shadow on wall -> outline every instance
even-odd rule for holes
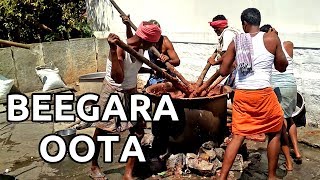
[[[31,50],[13,47],[4,48],[0,48],[0,74],[7,78],[15,80],[14,86],[16,91],[19,91],[23,93],[31,92],[41,90],[43,86],[35,70],[36,67],[44,64],[53,63],[59,70],[59,74],[63,80],[68,85],[74,85],[78,82],[81,75],[97,72],[104,72],[109,51],[109,46],[106,39],[84,38],[76,39],[62,41],[49,42],[33,44]]]

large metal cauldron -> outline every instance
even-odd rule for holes
[[[197,137],[197,129],[207,134],[212,137],[216,138],[217,142],[221,142],[223,139],[223,135],[225,128],[226,123],[227,101],[227,95],[232,91],[230,87],[226,86],[220,87],[221,94],[215,96],[209,97],[188,98],[184,98],[176,99],[172,98],[172,101],[179,117],[180,121],[186,121],[183,125],[183,131],[170,138],[171,142],[186,144],[190,144],[191,146],[192,141],[198,141]],[[152,102],[156,105],[160,100],[160,96],[154,93],[155,91],[155,85],[146,88],[146,93],[150,98]],[[167,87],[159,91],[168,92],[174,91],[175,89]],[[174,131],[178,131],[179,127],[175,128],[170,128]],[[175,134],[174,132],[171,133]]]

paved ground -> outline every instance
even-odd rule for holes
[[[81,164],[75,163],[67,156],[62,162],[55,164],[49,164],[44,162],[40,157],[38,151],[38,145],[42,137],[61,129],[65,128],[68,124],[62,123],[35,123],[28,121],[22,123],[10,124],[6,121],[6,113],[0,113],[0,172],[4,172],[8,168],[11,175],[17,176],[18,179],[26,180],[37,179],[75,179],[84,180],[89,179],[88,175],[89,169],[89,163]],[[283,171],[279,171],[280,175],[286,179],[320,179],[320,150],[314,147],[319,147],[319,143],[320,129],[313,129],[306,128],[302,129],[299,129],[300,144],[299,145],[303,154],[303,165],[294,165],[294,172],[287,174]],[[253,152],[257,151],[262,154],[261,162],[250,165],[248,169],[244,171],[241,179],[262,179],[266,178],[266,172],[267,166],[265,148],[265,144],[248,141],[247,144],[249,150]],[[117,162],[121,152],[123,143],[126,139],[126,134],[122,134],[121,139],[121,143],[114,145],[114,153],[115,163],[103,163],[101,157],[100,163],[104,171],[108,176],[109,179],[120,179],[124,171],[124,164],[119,163]],[[89,128],[85,130],[79,131],[77,133],[93,134],[93,128]],[[185,179],[193,178],[194,179],[207,179],[205,178],[192,175],[187,175]],[[304,144],[313,145],[313,147],[308,146]]]

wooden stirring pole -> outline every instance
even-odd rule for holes
[[[201,97],[207,96],[208,93],[210,96],[210,91],[212,90],[227,77],[225,76],[226,77],[220,76],[219,76],[208,89],[209,90],[206,90],[202,92],[201,93]]]
[[[179,78],[184,84],[188,86],[189,89],[192,89],[191,83],[184,78],[181,73],[180,73],[175,69],[173,65],[172,65],[168,62],[165,63],[165,64],[167,68]],[[124,16],[126,15],[121,9],[115,2],[114,0],[110,0],[110,1],[118,12],[120,13],[120,15]],[[160,57],[160,53],[153,45],[150,49],[152,53],[156,55],[159,59]],[[137,28],[130,19],[128,21],[131,27],[132,27],[136,32]]]
[[[189,98],[193,98],[199,96],[202,92],[203,91],[209,87],[220,75],[219,69],[214,73],[216,74],[214,74],[205,82],[191,94],[190,94]]]
[[[119,12],[120,15],[125,16],[126,15],[115,2],[114,0],[110,0],[110,1],[118,12]],[[137,28],[130,19],[128,21],[131,27],[135,30],[137,30]]]
[[[26,44],[14,42],[6,40],[0,39],[0,44],[2,44],[8,46],[13,46],[27,49],[31,49],[31,45],[30,44]]]
[[[184,93],[188,95],[189,95],[194,91],[187,86],[177,79],[178,78],[173,77],[164,71],[158,66],[150,61],[130,47],[122,41],[120,40],[121,41],[117,41],[116,44],[123,49],[133,56],[138,60],[147,65],[151,68],[159,73],[169,81],[172,82],[173,85]]]
[[[173,73],[186,85],[191,88],[191,86],[190,82],[185,79],[182,75],[182,74],[177,71],[174,67],[173,65],[172,65],[168,62],[165,63],[165,64],[168,69]],[[150,49],[152,53],[156,55],[158,57],[160,57],[160,54],[158,50],[157,50],[153,45]]]
[[[205,67],[201,73],[197,81],[196,82],[196,86],[199,87],[202,85],[204,77],[205,77],[208,71],[212,65],[208,62],[207,63]],[[214,59],[217,55],[215,52]]]

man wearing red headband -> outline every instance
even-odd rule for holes
[[[225,53],[229,45],[232,41],[236,35],[240,33],[240,31],[235,28],[228,26],[228,21],[225,17],[224,15],[216,15],[209,24],[214,30],[219,37],[219,39],[218,46],[216,50],[208,60],[208,63],[209,61],[211,65],[216,65],[221,64],[221,61],[219,61],[220,57]],[[232,88],[233,84],[233,80],[234,78],[233,73],[228,78],[225,84],[231,86]]]
[[[228,21],[225,17],[224,15],[216,15],[209,24],[214,30],[219,37],[217,52],[218,53],[221,55],[226,51],[229,45],[232,41],[234,37],[238,34],[239,34],[239,30],[236,29],[228,26]],[[214,64],[213,62],[212,64]]]
[[[160,39],[159,40],[155,45],[156,49],[161,53],[160,58],[159,58],[155,55],[149,50],[148,52],[150,60],[150,61],[154,63],[161,68],[167,71],[170,75],[175,75],[170,72],[168,70],[165,64],[165,62],[169,62],[171,65],[175,66],[179,66],[180,64],[180,60],[174,48],[172,43],[167,36],[161,35]],[[147,87],[154,84],[160,83],[164,81],[164,78],[157,74],[151,74],[151,75],[146,85],[146,87]],[[123,22],[126,26],[126,32],[127,38],[129,38],[133,36],[132,30],[130,25],[129,22],[130,17],[129,15],[127,16],[121,16]],[[159,23],[155,20],[151,20],[147,22],[149,22],[154,24],[161,28]]]
[[[110,51],[106,69],[106,76],[104,80],[99,99],[97,104],[100,106],[101,112],[101,117],[111,93],[117,93],[122,100],[124,105],[124,109],[126,113],[129,112],[129,103],[130,95],[137,92],[137,75],[142,66],[141,62],[137,60],[128,53],[116,45],[116,43],[120,38],[116,35],[111,33],[108,37],[108,42],[110,46]],[[92,162],[90,178],[101,180],[107,179],[101,170],[98,164],[98,159],[100,151],[101,143],[97,141],[97,136],[104,135],[111,133],[115,133],[129,129],[131,134],[135,134],[139,138],[143,138],[143,122],[139,121],[132,126],[130,122],[121,122],[119,118],[115,117],[106,122],[102,122],[100,121],[96,122],[96,129],[93,138],[95,145],[95,153]],[[138,28],[136,34],[126,40],[127,44],[142,55],[143,55],[145,50],[149,49],[153,44],[159,41],[161,34],[161,30],[158,26],[148,22],[142,22]],[[124,179],[132,179],[132,171],[135,161],[135,157],[129,157],[125,170]]]

